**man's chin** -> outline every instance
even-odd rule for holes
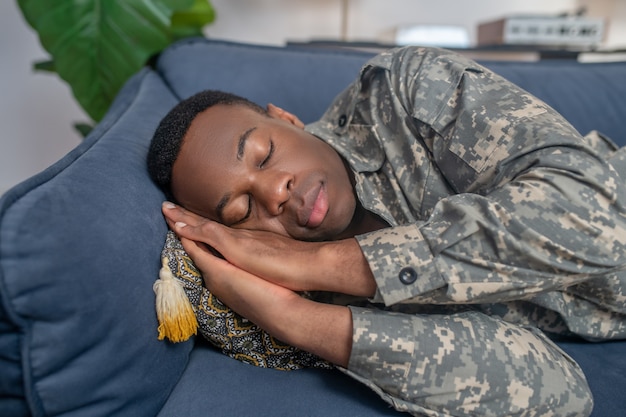
[[[331,233],[321,228],[314,229],[306,230],[299,233],[290,235],[292,238],[297,240],[311,242],[320,242],[327,241],[336,240]]]
[[[299,237],[295,237],[296,240],[299,240],[309,242],[320,242],[334,240],[332,239],[324,236],[312,235],[307,235],[305,236]]]

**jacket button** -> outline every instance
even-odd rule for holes
[[[344,127],[346,125],[347,121],[347,116],[344,114],[343,114],[339,117],[338,122],[339,127]]]
[[[399,273],[399,278],[402,283],[406,285],[409,285],[414,283],[417,279],[417,275],[416,271],[412,268],[410,267],[406,267],[402,269],[401,269]]]

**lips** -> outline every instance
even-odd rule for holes
[[[319,184],[319,186],[312,188],[304,197],[304,204],[302,209],[298,214],[298,222],[303,226],[309,228],[316,228],[323,222],[328,212],[329,205],[327,192],[324,184]]]

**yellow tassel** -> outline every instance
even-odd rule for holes
[[[159,274],[160,279],[154,283],[153,288],[156,295],[156,311],[159,322],[158,331],[159,332],[158,339],[162,340],[166,337],[171,341],[176,343],[188,340],[191,336],[196,334],[198,325],[196,317],[191,305],[182,285],[173,275],[168,265],[169,261],[167,257],[162,258],[162,267]]]

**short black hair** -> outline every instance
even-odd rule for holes
[[[267,114],[265,109],[252,101],[237,95],[215,90],[205,90],[190,97],[178,103],[161,121],[153,136],[149,149],[147,159],[148,171],[152,179],[166,195],[167,199],[174,199],[171,189],[172,172],[173,166],[180,152],[184,137],[196,116],[214,105],[242,105],[262,114]]]

